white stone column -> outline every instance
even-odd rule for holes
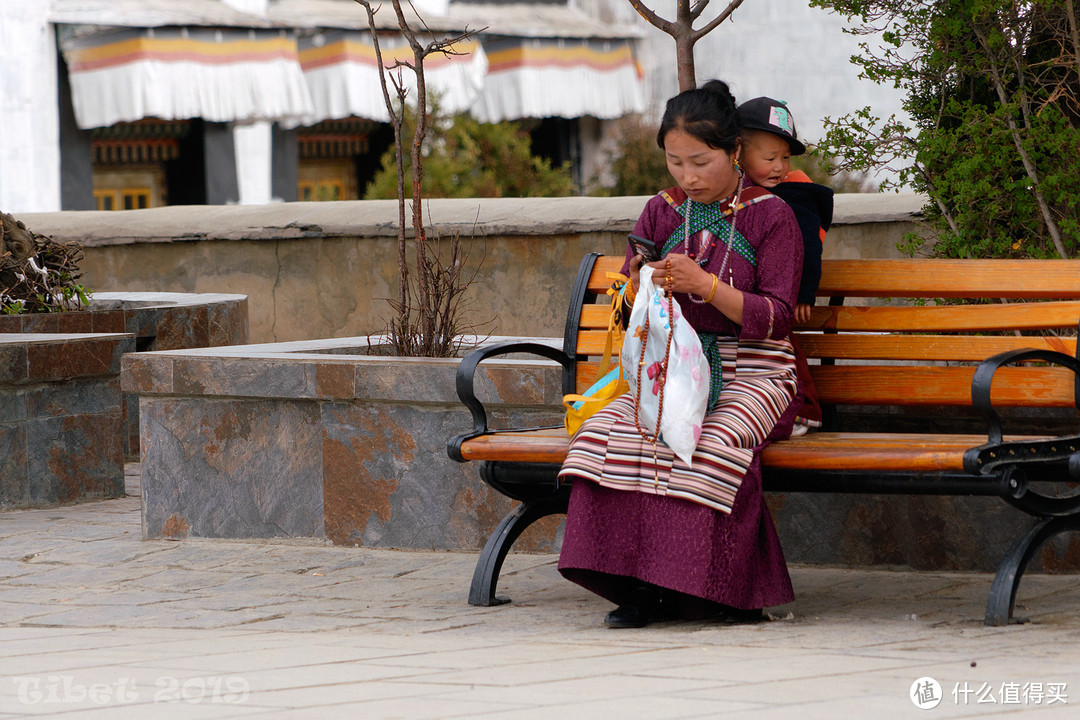
[[[56,211],[60,209],[60,155],[57,95],[57,68],[55,34],[53,26],[47,22],[48,2],[0,2],[0,210],[11,213]]]
[[[258,121],[253,123],[233,125],[237,179],[240,205],[266,204],[273,201],[272,192],[272,140],[271,123],[267,121]]]

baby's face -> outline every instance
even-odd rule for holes
[[[762,131],[753,131],[742,142],[739,160],[747,177],[755,183],[766,188],[772,188],[781,182],[790,170],[791,149],[787,141],[777,135]]]

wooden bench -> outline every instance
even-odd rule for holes
[[[826,417],[823,430],[769,445],[762,455],[765,491],[997,496],[1038,519],[1001,562],[988,597],[985,624],[1002,625],[1012,620],[1016,591],[1027,564],[1041,545],[1059,533],[1080,529],[1080,436],[1005,436],[999,408],[1054,408],[1059,415],[1080,407],[1080,364],[1076,357],[1076,334],[1080,311],[1080,266],[1074,261],[984,260],[825,260],[818,296],[828,299],[794,335],[809,359]],[[532,353],[562,364],[563,393],[583,392],[594,380],[607,329],[609,273],[619,271],[623,258],[593,254],[583,259],[573,291],[562,350],[534,343],[509,343],[477,349],[463,359],[457,374],[457,394],[473,414],[473,431],[448,440],[449,457],[462,462],[479,460],[482,480],[520,503],[491,534],[475,569],[468,602],[478,606],[509,601],[495,595],[499,571],[509,547],[525,528],[542,516],[565,512],[570,487],[556,483],[556,473],[567,452],[569,438],[563,427],[489,430],[486,411],[474,392],[474,375],[480,362],[510,353]],[[922,407],[933,415],[945,407],[966,409],[984,418],[985,435],[936,430],[929,432],[840,432],[830,427],[830,415],[843,406],[875,406],[901,414]]]

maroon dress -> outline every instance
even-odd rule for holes
[[[633,411],[632,398],[624,396],[586,421],[574,437],[560,476],[573,481],[559,570],[568,579],[620,605],[631,601],[633,589],[644,581],[667,589],[681,617],[706,617],[727,607],[753,609],[784,604],[794,598],[782,551],[761,491],[760,450],[772,440],[788,436],[798,410],[793,356],[786,339],[790,331],[802,264],[802,238],[791,208],[756,186],[745,190],[736,217],[736,252],[726,253],[729,226],[720,221],[699,235],[691,223],[691,251],[713,238],[718,244],[703,267],[744,292],[744,323],[737,326],[713,307],[690,302],[687,296],[675,294],[686,320],[699,332],[715,333],[723,350],[723,367],[710,370],[724,375],[723,389],[706,419],[699,448],[711,453],[688,468],[662,444],[655,449],[641,438],[635,451],[642,456],[642,482],[630,490],[626,481]],[[676,187],[649,200],[633,231],[676,253],[685,253],[686,195]],[[729,504],[695,500],[676,490],[680,477],[690,477],[689,485],[707,481],[736,489]],[[721,201],[710,206],[693,203],[692,216],[720,217],[727,204]],[[661,453],[661,482],[654,483],[653,451]]]

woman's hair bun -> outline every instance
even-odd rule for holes
[[[723,101],[735,105],[735,99],[728,86],[725,82],[717,79],[713,79],[705,83],[700,89],[719,95]]]
[[[735,149],[741,126],[734,99],[726,82],[714,79],[699,87],[684,91],[668,100],[657,136],[657,144],[662,150],[665,146],[665,137],[673,130],[681,130],[711,147],[731,152]]]

